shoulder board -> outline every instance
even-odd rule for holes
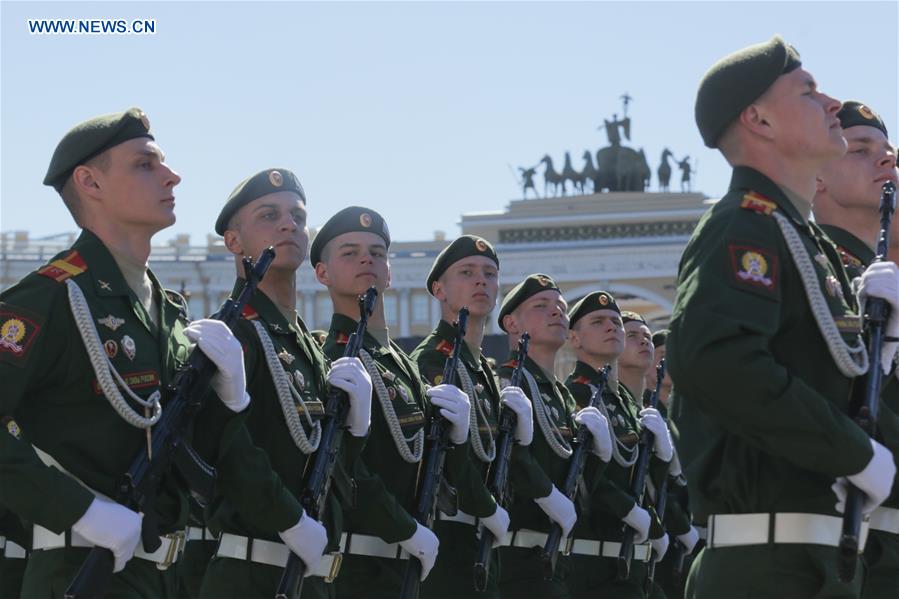
[[[344,345],[348,343],[349,339],[348,335],[342,332],[336,336],[335,343],[340,345]]]
[[[56,260],[38,269],[37,273],[41,275],[52,279],[60,283],[71,277],[79,275],[86,271],[88,267],[84,260],[76,250],[72,250],[69,254],[62,258]]]
[[[258,312],[254,309],[248,304],[243,308],[242,315],[245,320],[254,320],[259,318]]]
[[[434,349],[448,356],[451,355],[454,348],[453,344],[445,340],[441,340]]]
[[[581,375],[571,381],[574,383],[581,384],[585,385],[590,384],[590,379],[585,376]]]
[[[777,208],[777,204],[760,194],[751,191],[743,196],[740,206],[741,208],[757,212],[767,216],[772,214]]]
[[[515,368],[518,364],[517,360],[513,359],[507,362],[502,364],[501,367],[505,368],[506,367],[511,368]]]

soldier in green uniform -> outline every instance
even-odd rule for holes
[[[165,162],[164,154],[150,133],[148,117],[138,108],[85,121],[68,132],[54,151],[44,182],[57,190],[83,232],[74,245],[0,295],[0,380],[4,380],[0,417],[13,417],[30,443],[18,442],[7,429],[0,430],[0,466],[4,473],[0,503],[33,524],[33,543],[21,594],[30,597],[61,596],[94,544],[112,550],[116,563],[108,594],[123,597],[165,597],[174,594],[173,570],[166,570],[178,556],[187,518],[186,488],[176,475],[165,476],[151,514],[141,515],[113,501],[118,482],[139,452],[147,450],[151,431],[168,402],[167,387],[187,357],[193,340],[219,368],[211,384],[220,401],[211,397],[208,408],[217,418],[199,423],[194,433],[195,448],[211,461],[230,438],[229,430],[242,421],[247,403],[240,345],[221,321],[202,320],[188,325],[181,296],[163,289],[147,266],[151,236],[175,222],[173,189],[181,179]],[[159,551],[147,552],[140,543],[141,518],[157,517],[163,535]]]
[[[554,359],[568,337],[567,305],[557,284],[545,274],[532,274],[514,287],[505,297],[498,318],[501,328],[508,333],[510,350],[514,350],[525,331],[530,335],[529,353],[523,371],[523,389],[531,401],[537,425],[532,443],[528,447],[517,446],[513,449],[510,473],[514,493],[509,507],[511,536],[508,545],[500,548],[499,555],[502,565],[499,584],[502,597],[569,597],[567,585],[568,558],[559,556],[552,580],[545,580],[539,554],[546,542],[550,524],[557,523],[564,534],[559,550],[564,551],[567,538],[578,520],[574,503],[560,491],[569,468],[573,430],[579,424],[586,425],[594,437],[586,467],[594,481],[600,478],[608,456],[603,446],[610,442],[607,424],[597,408],[586,408],[578,412],[574,398],[554,374]],[[517,362],[513,359],[503,364],[498,373],[503,387],[507,386]],[[590,495],[591,489],[585,488],[582,493]]]
[[[457,384],[468,394],[471,405],[470,440],[471,453],[469,457],[476,475],[464,481],[452,481],[459,494],[459,512],[452,516],[440,512],[434,528],[442,547],[434,567],[422,590],[423,597],[498,597],[498,560],[493,561],[484,593],[475,592],[470,571],[477,557],[478,539],[477,524],[488,528],[499,541],[505,537],[509,523],[509,513],[496,502],[486,486],[488,470],[496,455],[496,439],[499,411],[502,405],[509,406],[517,415],[515,438],[519,445],[528,446],[533,436],[531,403],[518,387],[507,387],[500,390],[494,373],[480,351],[486,323],[495,306],[498,289],[499,260],[491,244],[478,236],[463,235],[447,246],[435,260],[427,280],[427,289],[440,302],[442,318],[433,332],[427,336],[411,355],[416,362],[423,377],[432,385],[441,384],[445,363],[454,350],[455,330],[451,324],[463,306],[468,307],[469,315]]]
[[[686,479],[682,471],[676,449],[680,438],[680,433],[671,415],[669,402],[673,384],[670,377],[670,372],[666,369],[665,375],[659,390],[658,410],[665,420],[675,447],[673,462],[669,472],[667,505],[664,518],[664,525],[672,544],[656,569],[655,581],[667,597],[680,598],[684,596],[685,574],[684,569],[699,540],[698,530],[692,523]],[[652,333],[653,355],[653,364],[646,376],[646,387],[643,400],[645,405],[656,387],[658,364],[666,355],[667,328]]]
[[[626,386],[629,393],[642,404],[646,383],[645,377],[650,370],[654,359],[654,348],[649,327],[642,315],[631,311],[623,311],[621,317],[624,327],[624,349],[618,360],[618,375],[620,382]]]
[[[889,142],[888,131],[882,119],[865,104],[855,101],[846,101],[837,114],[848,144],[848,151],[844,156],[829,163],[818,172],[817,188],[813,206],[816,221],[836,245],[847,274],[852,279],[859,277],[874,259],[880,228],[879,208],[882,185],[888,180],[898,184],[895,149]],[[899,494],[894,493],[884,504],[872,513],[868,540],[865,550],[866,573],[863,594],[864,598],[882,598],[894,596],[899,586]],[[899,410],[899,381],[891,377],[884,380],[882,395],[885,405],[895,413]],[[891,445],[895,456],[897,449],[895,440]]]
[[[426,418],[435,410],[448,421],[450,445],[446,456],[445,471],[448,479],[461,480],[468,471],[469,402],[466,394],[454,386],[438,385],[427,390],[413,361],[390,338],[385,318],[382,293],[390,284],[389,231],[383,218],[374,210],[353,206],[340,211],[321,228],[312,245],[310,253],[318,281],[327,287],[334,306],[334,313],[324,350],[333,360],[341,356],[359,318],[357,297],[373,285],[379,294],[359,355],[373,383],[371,431],[361,456],[352,471],[352,484],[355,490],[351,507],[344,511],[343,566],[336,585],[338,597],[394,597],[399,593],[408,557],[421,560],[423,580],[434,565],[439,543],[434,533],[414,519],[417,478],[423,455]]]
[[[850,383],[869,369],[855,301],[838,255],[818,227],[809,221],[817,174],[823,165],[845,154],[846,144],[836,115],[841,104],[818,90],[812,76],[802,68],[797,52],[777,35],[767,42],[745,48],[717,62],[705,75],[696,98],[696,120],[706,146],[718,148],[734,169],[729,192],[703,216],[686,248],[680,264],[677,295],[667,342],[669,367],[680,408],[681,452],[697,522],[708,522],[708,544],[693,563],[687,585],[687,597],[859,597],[862,576],[847,584],[837,579],[837,548],[842,520],[835,492],[845,488],[845,477],[867,495],[865,510],[869,512],[887,497],[896,472],[891,454],[881,443],[872,440],[847,416]],[[896,304],[896,268],[867,270],[862,279],[862,292]],[[888,323],[887,335],[895,334],[896,322]],[[894,354],[889,347],[884,360],[890,364]]]
[[[653,510],[644,510],[631,492],[630,481],[638,455],[638,439],[643,427],[647,426],[657,432],[653,457],[650,462],[651,475],[658,481],[667,472],[672,453],[671,442],[657,411],[643,408],[620,379],[622,354],[625,350],[625,329],[620,308],[612,295],[602,290],[587,294],[570,309],[570,342],[578,361],[565,383],[579,406],[586,406],[600,382],[599,371],[608,364],[612,366],[607,386],[596,404],[611,426],[612,434],[609,446],[610,462],[589,499],[588,518],[574,530],[577,540],[573,543],[569,584],[572,597],[594,597],[599,596],[643,598],[647,564],[654,546],[658,555],[663,555],[664,532]],[[617,563],[625,524],[636,530],[629,577],[618,581]],[[642,338],[636,320],[631,316],[632,337]],[[640,360],[639,340],[633,347],[631,361]]]
[[[303,586],[303,597],[334,596],[333,579],[338,572],[342,508],[332,493],[323,514],[329,533],[299,505],[303,474],[320,441],[327,384],[345,390],[349,397],[347,430],[341,445],[346,462],[336,471],[340,477],[360,453],[370,422],[371,380],[357,358],[339,358],[331,366],[295,310],[297,269],[304,263],[308,244],[306,196],[295,174],[286,169],[266,169],[242,181],[231,193],[214,226],[234,256],[239,276],[233,294],[238,294],[243,286],[241,257],[259,255],[267,246],[274,246],[277,256],[245,310],[234,333],[244,349],[245,367],[252,406],[246,424],[248,434],[233,443],[219,460],[219,467],[252,473],[253,482],[241,481],[239,485],[221,484],[209,510],[209,527],[222,535],[204,579],[201,596],[215,598],[230,596],[270,598],[274,594],[291,550],[302,558],[311,577]],[[349,483],[332,486],[349,495]],[[333,552],[320,559],[327,542]]]

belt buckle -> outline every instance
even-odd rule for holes
[[[343,553],[339,551],[332,553],[333,559],[329,573],[322,579],[326,583],[332,583],[336,579],[341,568],[342,563]]]
[[[163,535],[163,537],[169,539],[170,543],[162,562],[157,563],[157,569],[163,571],[167,570],[175,561],[183,548],[186,536],[184,531],[178,531]]]

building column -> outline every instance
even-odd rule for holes
[[[315,328],[316,324],[314,319],[315,317],[314,309],[315,299],[315,291],[302,291],[303,303],[303,319],[307,327],[311,329]]]
[[[399,318],[399,337],[404,338],[410,335],[410,305],[409,297],[410,291],[408,288],[398,289],[399,302],[398,300]]]
[[[430,309],[431,322],[432,322],[435,329],[442,317],[442,313],[441,308],[440,301],[435,298],[436,297],[431,296]]]

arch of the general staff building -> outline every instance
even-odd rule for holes
[[[494,243],[501,260],[500,298],[527,275],[540,271],[555,278],[570,304],[592,290],[605,290],[614,294],[623,308],[644,314],[654,330],[666,326],[673,304],[678,263],[685,244],[710,201],[700,193],[649,193],[631,192],[511,201],[502,211],[461,214],[461,232],[479,235]],[[149,263],[165,287],[186,292],[194,318],[212,313],[230,293],[236,275],[233,259],[217,236],[207,235],[206,245],[191,245],[189,237],[180,235],[167,243],[153,246]],[[412,347],[433,328],[440,316],[439,305],[423,287],[433,259],[450,240],[438,235],[434,240],[395,242],[391,246],[392,286],[385,294],[385,311],[392,334],[403,346]],[[27,232],[4,232],[0,238],[0,290],[5,289],[70,245],[77,235],[69,233],[38,239],[30,238]],[[298,275],[297,310],[310,328],[327,328],[331,317],[331,303],[325,289],[316,282],[311,268],[305,264]],[[485,354],[502,360],[507,356],[506,339],[493,320],[484,345]]]

